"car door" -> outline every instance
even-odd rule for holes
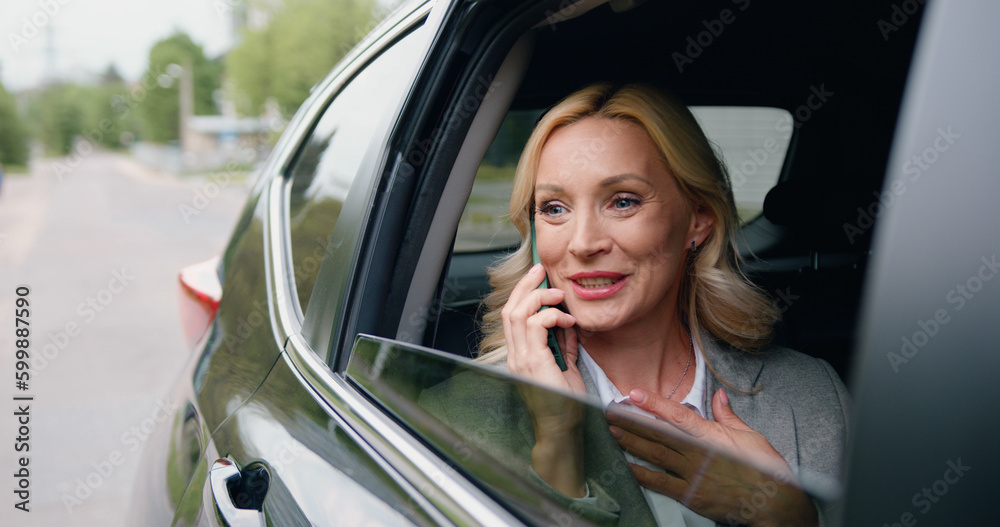
[[[530,58],[523,46],[514,45],[514,71],[494,78],[516,37],[471,53],[470,47],[503,23],[509,14],[490,6],[471,13],[460,3],[438,5],[419,29],[402,23],[381,40],[387,44],[336,93],[280,180],[276,178],[265,191],[269,212],[264,230],[271,323],[278,337],[284,336],[285,348],[260,386],[215,431],[203,462],[206,478],[193,480],[184,498],[200,505],[195,522],[229,525],[244,520],[285,525],[312,524],[515,524],[519,520],[371,401],[359,387],[327,364],[348,360],[355,335],[402,310],[391,297],[410,294],[411,281],[396,278],[413,272],[412,263],[395,255],[407,248],[421,252],[429,241],[420,236],[396,236],[405,229],[431,231],[435,208],[420,201],[464,203],[469,189],[447,189],[452,168],[482,157],[482,151],[462,151],[467,130],[480,115],[475,107],[494,91],[503,94],[490,109],[497,126],[517,86],[517,74]],[[417,283],[432,292],[437,283]],[[179,512],[177,524],[192,523]],[[510,31],[518,37],[526,27],[522,25]],[[360,108],[368,119],[353,119]],[[450,243],[451,234],[437,239]],[[415,68],[425,58],[419,74]]]
[[[300,112],[306,114],[303,137],[290,139],[288,161],[274,168],[277,175],[264,183],[251,227],[263,242],[256,255],[262,264],[261,283],[249,283],[236,261],[222,296],[239,297],[229,289],[258,287],[268,293],[261,298],[244,299],[232,332],[240,343],[207,355],[200,377],[204,385],[197,398],[201,407],[211,409],[220,424],[201,431],[203,453],[177,509],[174,524],[234,524],[248,519],[286,525],[325,521],[350,509],[385,524],[398,524],[406,518],[418,523],[432,523],[417,504],[334,413],[322,404],[281,352],[288,339],[301,333],[302,319],[321,262],[349,249],[338,243],[325,247],[331,236],[358,237],[357,228],[385,156],[385,143],[433,34],[434,23],[427,23],[431,5],[418,3],[407,6],[380,29],[340,71],[322,84]],[[244,398],[227,387],[234,381],[247,385]],[[265,373],[258,383],[246,370]],[[247,351],[260,348],[260,353],[248,355]]]
[[[866,284],[854,390],[857,402],[848,470],[843,525],[988,525],[996,521],[992,498],[1000,465],[995,439],[1000,432],[995,406],[1000,399],[1000,386],[995,379],[1000,366],[997,344],[1000,339],[1000,264],[1000,215],[996,204],[1000,191],[998,164],[1000,66],[995,53],[1000,40],[988,21],[1000,16],[1000,5],[993,3],[934,2],[927,5],[882,194],[881,218],[875,232],[872,274]]]

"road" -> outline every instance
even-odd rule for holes
[[[5,176],[0,201],[0,312],[7,315],[0,328],[0,488],[13,489],[18,483],[16,461],[24,452],[15,452],[19,426],[14,395],[29,395],[29,446],[30,513],[15,510],[16,497],[9,489],[0,493],[0,525],[42,526],[69,525],[124,526],[130,489],[138,469],[146,428],[167,425],[158,421],[157,400],[166,394],[190,354],[184,341],[178,309],[178,272],[183,266],[208,259],[222,250],[248,193],[244,182],[206,176],[172,177],[141,166],[123,155],[95,151],[81,159],[44,160],[36,163],[31,176]],[[35,363],[27,391],[17,390],[14,377],[14,316],[15,287],[30,285],[31,348]]]

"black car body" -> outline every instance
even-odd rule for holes
[[[478,302],[488,290],[484,268],[511,247],[508,239],[462,251],[460,226],[483,159],[499,154],[507,164],[536,114],[583,84],[599,80],[647,82],[664,87],[695,107],[773,107],[787,112],[787,148],[761,212],[748,215],[743,231],[750,272],[784,310],[776,341],[829,361],[847,381],[858,402],[844,484],[825,491],[843,503],[843,525],[952,525],[987,519],[986,490],[999,464],[987,440],[995,436],[998,358],[1000,281],[988,281],[1000,240],[998,157],[998,38],[986,22],[1000,15],[996,5],[905,1],[816,3],[748,0],[701,2],[455,0],[405,3],[320,83],[291,123],[265,167],[219,261],[200,274],[188,273],[185,287],[210,320],[172,395],[172,425],[150,441],[135,490],[133,525],[495,524],[580,522],[519,491],[517,477],[489,471],[490,457],[456,438],[423,418],[404,394],[471,367],[466,359],[475,348]],[[746,145],[747,160],[774,152],[763,143]],[[972,467],[956,477],[951,465]]]

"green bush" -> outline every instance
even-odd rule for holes
[[[14,172],[10,170],[18,165],[26,165],[30,156],[29,143],[29,132],[19,112],[15,98],[0,84],[0,164],[4,165],[5,172]]]

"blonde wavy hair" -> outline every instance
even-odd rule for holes
[[[678,300],[681,315],[700,347],[702,330],[740,350],[755,351],[770,341],[774,324],[780,316],[771,299],[747,279],[740,269],[742,261],[737,249],[738,218],[727,172],[688,108],[648,85],[630,84],[619,87],[605,83],[588,86],[570,95],[546,112],[534,129],[523,151],[516,170],[509,208],[510,219],[522,236],[521,247],[488,270],[493,292],[484,300],[483,335],[477,360],[493,363],[506,361],[506,348],[501,311],[516,284],[532,266],[530,220],[534,205],[535,177],[543,146],[554,131],[591,116],[629,121],[640,125],[657,145],[670,172],[676,179],[682,193],[694,210],[709,210],[714,219],[712,231],[695,253],[689,252]]]

